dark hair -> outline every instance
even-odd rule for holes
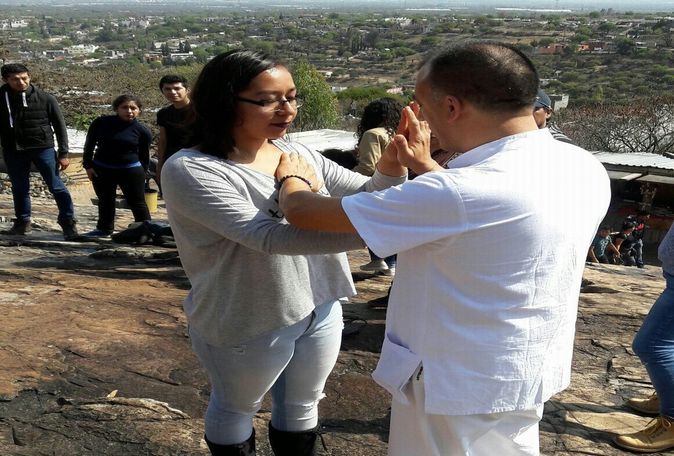
[[[627,221],[622,224],[622,231],[625,231],[631,228],[635,228],[636,226],[637,225],[633,222]]]
[[[352,169],[358,164],[358,160],[355,156],[353,151],[344,151],[340,149],[334,148],[330,148],[322,151],[321,153],[324,157],[331,160],[335,162],[339,165],[348,169]]]
[[[0,69],[0,73],[3,79],[5,79],[13,74],[22,73],[29,73],[28,68],[24,64],[18,63],[11,63],[3,65]]]
[[[131,101],[135,102],[138,108],[142,109],[142,103],[138,97],[134,95],[127,94],[123,94],[114,99],[112,103],[112,107],[115,111],[123,104],[127,102]]]
[[[163,85],[167,84],[182,83],[183,87],[188,88],[188,81],[185,77],[178,75],[174,75],[166,75],[161,78],[159,82],[159,87],[161,91],[163,89]]]
[[[359,144],[365,131],[378,127],[382,127],[386,129],[390,136],[393,136],[400,121],[401,113],[403,105],[394,98],[386,97],[370,102],[364,109],[361,120],[357,128],[357,135]]]
[[[611,226],[607,225],[604,225],[600,226],[598,231],[611,231]]]
[[[452,95],[470,102],[486,110],[497,112],[515,112],[527,107],[531,110],[537,94],[539,83],[538,74],[531,60],[519,50],[510,45],[493,42],[470,42],[456,45],[448,48],[431,57],[420,66],[429,68],[428,77],[432,90],[442,95]]]
[[[221,157],[226,157],[235,147],[232,131],[239,119],[237,119],[236,98],[239,93],[247,88],[253,79],[264,71],[277,67],[285,67],[282,63],[261,52],[238,49],[219,54],[211,60],[204,66],[197,79],[192,90],[190,108],[192,112],[190,126],[193,133],[191,144],[201,144],[202,152]]]

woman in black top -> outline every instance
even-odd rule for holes
[[[117,186],[120,187],[128,205],[132,210],[136,223],[151,219],[144,195],[145,172],[149,162],[149,149],[152,138],[150,130],[135,119],[141,114],[142,104],[138,98],[132,95],[122,95],[113,100],[112,107],[117,115],[102,116],[94,120],[88,130],[84,148],[83,165],[98,197],[98,208],[99,216],[96,230],[86,234],[93,236],[109,236],[114,230],[115,204]]]

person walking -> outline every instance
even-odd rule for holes
[[[142,108],[142,103],[138,97],[131,95],[120,95],[112,102],[112,107],[116,114],[99,117],[93,121],[88,130],[84,146],[83,165],[98,197],[98,218],[95,230],[84,235],[92,237],[109,237],[114,231],[115,208],[117,187],[120,187],[128,205],[132,211],[135,221],[140,222],[152,220],[145,199],[145,175],[149,162],[149,149],[152,139],[152,135],[149,129],[137,120]]]
[[[654,453],[674,448],[674,227],[672,225],[658,247],[658,257],[662,263],[663,275],[665,279],[665,289],[654,303],[633,340],[632,348],[645,367],[656,393],[647,399],[629,399],[627,405],[640,412],[649,414],[653,413],[658,416],[642,430],[635,433],[615,436],[614,442],[621,448],[642,453]]]
[[[177,152],[164,163],[162,174],[164,197],[172,230],[191,289],[184,303],[192,346],[210,376],[211,394],[205,418],[205,439],[212,455],[255,455],[253,419],[265,394],[271,390],[272,402],[269,441],[276,456],[314,456],[318,429],[318,406],[328,376],[338,357],[343,326],[341,301],[356,294],[345,251],[365,247],[361,239],[353,234],[337,235],[301,230],[288,224],[278,205],[278,187],[284,183],[275,180],[274,174],[282,156],[297,152],[311,162],[316,172],[307,178],[287,176],[324,195],[344,195],[382,189],[406,181],[406,171],[395,161],[381,159],[372,178],[351,171],[298,143],[282,140],[303,104],[288,67],[264,54],[246,50],[234,50],[216,56],[205,65],[194,85],[191,98],[196,146]]]
[[[54,198],[58,208],[58,216],[57,221],[63,232],[64,240],[74,240],[78,238],[74,208],[71,196],[59,173],[69,167],[67,130],[64,119],[56,99],[50,94],[41,90],[32,84],[28,68],[20,62],[2,65],[0,72],[4,84],[0,89],[0,141],[2,145],[3,155],[12,186],[15,217],[12,227],[5,233],[16,235],[24,235],[32,232],[31,219],[30,176],[31,164],[36,167]],[[58,142],[58,153],[54,146],[54,133]]]
[[[569,385],[577,306],[587,250],[610,203],[610,181],[602,164],[586,150],[554,139],[547,129],[539,129],[531,115],[539,81],[534,65],[521,51],[509,45],[490,42],[466,42],[445,49],[424,62],[416,76],[415,103],[405,108],[401,126],[383,157],[394,157],[418,175],[414,180],[384,191],[330,199],[312,192],[293,175],[305,176],[306,164],[300,156],[282,156],[276,177],[281,181],[280,206],[288,221],[300,229],[359,234],[379,257],[398,252],[398,268],[387,311],[385,336],[379,361],[372,377],[392,395],[389,456],[492,456],[539,455],[539,425],[545,401]],[[443,169],[430,156],[430,131],[438,137],[442,149],[462,154]],[[568,220],[574,220],[574,230],[568,231]]]

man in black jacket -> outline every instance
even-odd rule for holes
[[[59,171],[68,168],[68,142],[65,121],[55,98],[31,84],[29,70],[22,64],[15,63],[3,65],[0,69],[0,73],[5,84],[0,89],[0,138],[5,162],[12,186],[15,217],[13,227],[5,233],[24,235],[31,231],[31,206],[29,177],[31,164],[35,165],[53,195],[59,209],[58,222],[62,228],[65,240],[75,240],[78,236],[75,224],[73,203],[69,192],[59,175]],[[58,142],[58,157],[54,146],[54,133]]]

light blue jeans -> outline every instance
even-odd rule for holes
[[[264,396],[270,389],[272,393],[272,424],[274,428],[283,431],[302,431],[314,428],[318,422],[318,402],[322,399],[325,383],[336,362],[340,347],[343,324],[341,304],[336,301],[318,306],[311,315],[293,325],[273,331],[241,344],[221,347],[209,345],[191,328],[190,333],[193,348],[210,377],[211,385],[211,395],[205,418],[205,434],[211,442],[222,445],[230,445],[242,442],[250,437],[253,427],[253,417],[260,408]]]
[[[633,341],[633,350],[637,354],[647,370],[651,380],[660,400],[660,414],[674,418],[674,275],[662,271],[666,281],[666,288],[655,302],[643,322]]]

